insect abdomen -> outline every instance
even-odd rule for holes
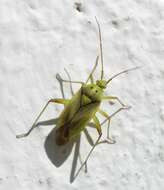
[[[63,126],[61,127],[56,130],[56,134],[55,138],[56,144],[60,146],[60,145],[64,145],[68,143],[69,139],[69,135],[68,132],[69,134],[68,127],[64,126]]]
[[[57,145],[62,146],[60,145],[64,145],[68,143],[69,139],[64,137],[65,136],[60,135],[60,133],[57,135],[56,136],[55,140]]]

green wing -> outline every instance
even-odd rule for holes
[[[69,138],[73,138],[73,137],[78,135],[82,131],[83,131],[86,126],[92,119],[95,114],[98,110],[100,105],[100,102],[94,102],[96,103],[91,103],[80,108],[78,112],[75,114],[74,118],[73,118],[68,126],[69,130]]]
[[[73,98],[69,100],[68,105],[67,103],[64,109],[61,114],[60,114],[58,119],[57,126],[58,128],[61,127],[70,122],[76,113],[80,109],[81,99],[81,89],[72,97]]]
[[[82,90],[80,89],[72,98],[66,105],[64,109],[60,115],[58,119],[57,126],[57,143],[60,144],[64,144],[68,142],[71,139],[80,134],[81,131],[85,128],[88,123],[93,117],[98,110],[100,105],[100,102],[96,102],[88,101],[87,99],[87,103],[85,105],[82,103],[86,102],[82,94]]]

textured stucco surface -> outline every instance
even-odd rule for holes
[[[12,189],[17,190],[41,190],[60,189],[119,190],[164,190],[164,185],[164,56],[164,1],[142,0],[128,0],[124,1],[118,0],[86,0],[82,1],[56,0],[0,0],[0,7],[0,115],[0,190]],[[68,78],[63,69],[68,68],[72,80],[85,80],[94,64],[98,51],[97,28],[94,17],[98,18],[101,25],[103,44],[105,71],[106,78],[125,69],[137,66],[143,66],[138,70],[121,76],[113,81],[106,90],[106,94],[118,96],[125,103],[132,106],[130,110],[122,112],[113,118],[111,125],[110,135],[118,142],[114,145],[102,144],[97,147],[91,156],[88,163],[88,173],[81,172],[74,182],[70,183],[74,169],[80,166],[79,161],[76,162],[78,149],[80,150],[83,161],[91,147],[85,135],[82,135],[80,147],[71,145],[61,148],[55,147],[53,136],[53,121],[43,122],[41,126],[33,131],[29,137],[22,139],[16,139],[15,135],[27,131],[43,106],[50,98],[62,96],[59,82],[54,78],[57,72],[64,78]],[[62,109],[62,105],[50,106],[40,121],[45,121],[57,117]],[[107,102],[101,106],[110,114],[119,107],[118,103],[112,105]],[[97,137],[96,130],[88,128],[89,133],[95,141]],[[66,97],[70,97],[69,84],[63,86]],[[106,137],[106,123],[103,127],[103,138]],[[74,90],[78,90],[78,85],[74,85]],[[100,68],[98,68],[96,76],[100,73]],[[79,6],[76,2],[81,2],[80,9]]]

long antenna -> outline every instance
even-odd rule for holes
[[[98,26],[99,36],[99,42],[100,50],[101,64],[102,67],[101,72],[101,80],[102,80],[104,75],[103,62],[103,58],[102,45],[102,41],[101,32],[100,25],[95,15],[95,19]]]
[[[107,81],[107,84],[112,80],[118,76],[124,73],[128,73],[130,71],[135,70],[141,68],[140,66],[136,66],[138,67],[131,68],[123,71],[116,74]]]

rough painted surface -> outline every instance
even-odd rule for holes
[[[119,1],[111,0],[107,1],[91,0],[87,1],[27,0],[0,0],[0,101],[0,189],[4,190],[13,189],[17,190],[76,189],[87,189],[94,190],[98,189],[123,190],[140,189],[149,190],[164,190],[164,62],[164,2],[159,0],[133,0]],[[88,165],[88,173],[81,172],[74,182],[70,184],[71,172],[76,166],[76,161],[78,146],[71,146],[59,148],[55,146],[53,136],[54,132],[52,122],[40,123],[46,125],[35,129],[30,136],[24,139],[16,139],[15,135],[27,131],[38,113],[49,98],[56,97],[61,97],[61,91],[59,83],[55,78],[57,72],[64,78],[68,78],[63,69],[68,68],[73,80],[85,80],[94,64],[98,52],[97,29],[94,17],[97,16],[101,24],[103,39],[104,58],[106,78],[124,69],[136,66],[144,66],[140,69],[115,79],[107,89],[106,94],[119,96],[126,104],[131,105],[132,109],[118,114],[112,121],[110,135],[118,142],[114,145],[102,144],[98,146],[90,158]],[[50,107],[41,120],[43,121],[56,118],[62,109],[60,105]],[[83,134],[79,149],[84,159],[91,147]],[[120,106],[116,103],[112,106],[107,102],[102,106],[109,114]],[[70,97],[70,90],[68,85],[64,85],[65,96]],[[95,141],[98,133],[93,129],[88,130]],[[103,128],[103,137],[106,137],[106,124]],[[78,160],[77,168],[81,165]],[[75,85],[76,90],[79,85]]]

